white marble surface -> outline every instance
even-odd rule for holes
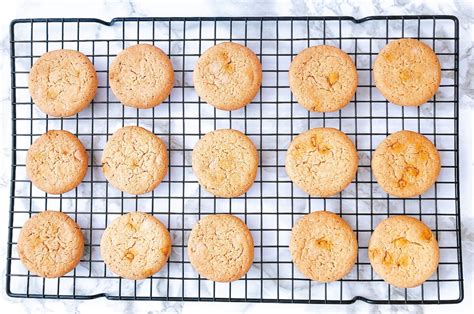
[[[471,122],[473,118],[474,100],[473,84],[471,80],[474,61],[470,54],[473,47],[472,39],[474,34],[473,15],[473,6],[467,2],[445,3],[430,1],[398,1],[394,3],[390,1],[362,1],[356,6],[351,6],[348,1],[333,1],[329,2],[313,1],[235,1],[231,2],[217,1],[192,1],[193,5],[187,4],[183,1],[162,1],[156,2],[132,1],[128,2],[112,1],[92,1],[70,2],[66,5],[61,1],[42,1],[41,3],[33,1],[18,1],[0,13],[0,68],[3,73],[9,73],[8,23],[12,18],[27,17],[95,17],[107,20],[114,17],[129,16],[234,16],[271,15],[351,15],[358,17],[380,14],[453,14],[458,16],[461,22],[460,74],[461,186],[462,231],[465,286],[465,300],[461,305],[438,306],[374,306],[359,302],[353,305],[345,306],[250,304],[159,302],[124,302],[101,299],[90,301],[54,301],[10,299],[3,292],[1,302],[10,309],[18,312],[69,311],[89,311],[96,310],[145,312],[165,310],[173,312],[228,311],[247,311],[251,312],[270,311],[310,311],[319,310],[339,312],[424,311],[436,312],[455,311],[462,312],[472,308],[472,278],[473,229],[472,192],[472,182],[473,166],[472,149],[473,139]],[[0,105],[1,122],[5,127],[1,133],[0,148],[0,164],[10,165],[10,124],[9,75],[5,75],[0,88]],[[6,251],[7,214],[9,190],[9,167],[2,167],[0,175],[0,194],[4,210],[0,220],[1,227],[0,242],[4,255]],[[2,263],[1,287],[4,287],[4,263]]]

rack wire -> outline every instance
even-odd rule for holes
[[[348,17],[259,17],[205,18],[116,18],[109,22],[96,19],[20,19],[11,22],[12,156],[11,200],[7,258],[6,289],[9,296],[54,299],[87,299],[100,297],[125,300],[171,300],[347,304],[360,300],[371,303],[422,304],[458,303],[463,299],[459,200],[458,109],[459,35],[457,18],[452,16],[376,16],[359,19]],[[401,289],[390,286],[373,272],[367,257],[368,239],[375,226],[388,215],[407,214],[423,220],[434,232],[439,242],[441,261],[437,272],[426,282],[417,288]],[[289,143],[294,136],[310,128],[320,126],[335,127],[345,132],[355,142],[360,158],[357,176],[348,188],[335,196],[327,198],[310,197],[294,187],[284,171],[284,157]],[[359,253],[354,269],[344,279],[331,283],[319,283],[308,280],[293,266],[288,249],[291,227],[299,217],[314,210],[332,210],[350,223],[358,237]],[[122,213],[137,210],[149,212],[164,222],[172,234],[173,248],[169,262],[160,272],[146,280],[134,281],[119,278],[108,270],[99,254],[100,238],[108,223]],[[91,105],[73,117],[57,118],[44,115],[34,105],[28,92],[27,79],[32,63],[44,52],[62,48],[76,49],[86,54],[95,65],[99,80],[98,93]],[[296,103],[288,87],[288,67],[293,57],[304,48],[320,44],[334,45],[346,51],[355,62],[359,77],[357,93],[348,106],[335,113],[310,113]],[[259,148],[260,164],[255,184],[244,196],[233,199],[217,199],[200,188],[192,172],[190,157],[194,143],[206,133],[217,128],[236,128],[247,134]],[[204,50],[222,41],[233,41],[246,45],[256,53],[263,65],[263,81],[260,94],[244,109],[228,112],[217,110],[200,99],[194,91],[191,75],[196,60]],[[420,107],[401,107],[388,103],[375,88],[371,74],[373,62],[381,48],[389,41],[403,37],[417,38],[434,48],[442,64],[442,82],[436,97]],[[234,283],[213,283],[199,276],[192,268],[186,253],[187,239],[192,226],[202,217],[214,213],[231,213],[242,218],[250,228],[255,242],[255,260],[248,274]],[[409,129],[422,133],[432,140],[440,151],[442,162],[441,174],[434,187],[422,196],[407,199],[390,197],[380,189],[371,173],[370,162],[373,150],[385,136],[401,129]],[[154,192],[138,196],[121,193],[108,185],[100,169],[102,149],[109,136],[123,125],[139,125],[151,130],[167,143],[170,159],[169,174]],[[81,227],[86,239],[85,253],[77,269],[58,279],[44,279],[30,273],[20,263],[16,248],[19,231],[26,219],[45,209],[60,210],[70,215]],[[110,91],[107,77],[111,60],[124,48],[137,43],[152,43],[168,53],[175,69],[175,86],[169,98],[157,108],[138,110],[122,106]],[[48,195],[33,187],[25,172],[26,151],[36,138],[49,129],[66,129],[76,134],[91,155],[87,177],[76,189],[61,195]]]

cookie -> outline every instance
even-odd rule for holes
[[[344,52],[338,48],[332,46],[321,45],[306,48],[296,56],[291,63],[289,70],[289,82],[290,88],[298,103],[310,111],[321,112],[330,112],[339,110],[348,104],[354,95],[356,91],[358,80],[356,68],[351,58]]]
[[[245,135],[239,131],[231,129],[220,129],[208,133],[197,142],[192,153],[192,168],[201,186],[206,190],[216,196],[230,198],[239,196],[247,192],[252,185],[256,177],[258,166],[258,156],[256,148],[252,141]]]
[[[78,225],[67,215],[61,212],[53,211],[44,211],[28,219],[23,226],[20,232],[17,245],[18,254],[21,261],[29,271],[42,277],[51,278],[55,278],[63,276],[75,268],[79,263],[84,251],[84,237]]]
[[[46,52],[36,61],[31,69],[29,76],[29,91],[34,102],[43,113],[56,117],[65,117],[74,115],[87,107],[93,99],[96,93],[98,85],[97,75],[94,67],[90,60],[82,53],[78,51],[65,49]]]
[[[116,131],[110,138],[106,144],[103,152],[102,161],[102,166],[103,172],[106,178],[112,186],[124,192],[137,195],[147,193],[155,189],[163,179],[167,173],[168,167],[168,159],[167,148],[160,138],[151,132],[141,127],[135,126],[126,126]]]
[[[174,73],[172,64],[168,56],[159,48],[149,44],[139,44],[129,47],[120,52],[111,64],[109,72],[109,80],[111,89],[114,94],[124,105],[137,108],[144,109],[155,107],[164,101],[169,95],[173,87],[174,81]]]
[[[106,228],[101,239],[100,248],[102,258],[109,269],[114,273],[126,279],[138,280],[147,278],[158,272],[166,263],[171,253],[171,238],[167,229],[158,219],[151,215],[141,212],[133,212],[121,216],[117,218]]]
[[[347,222],[337,215],[333,213],[325,211],[316,211],[304,216],[297,221],[292,230],[291,238],[289,248],[294,263],[297,267],[304,275],[312,280],[323,282],[329,282],[338,280],[342,278],[350,272],[356,261],[358,249],[358,244],[355,234]]]
[[[86,150],[78,138],[69,132],[64,130],[51,130],[36,139],[28,150],[26,161],[26,172],[28,177],[36,187],[47,193],[54,194],[61,194],[70,191],[80,184],[86,174],[88,167],[88,156]]]
[[[194,269],[202,276],[210,280],[220,282],[229,282],[237,280],[245,275],[249,270],[252,264],[254,255],[254,245],[252,236],[248,228],[244,222],[235,216],[228,214],[216,214],[207,216],[200,220],[193,228],[190,234],[188,242],[188,254],[190,262]]]
[[[433,97],[439,87],[441,79],[441,70],[440,63],[435,53],[429,46],[418,40],[414,39],[405,38],[399,40],[393,41],[388,44],[381,50],[374,63],[373,69],[373,73],[375,84],[378,89],[385,98],[392,103],[403,106],[418,106],[423,104]]]
[[[439,261],[439,251],[438,244],[430,229],[422,222],[410,216],[393,216],[380,222],[375,229],[369,241],[368,252],[370,262],[375,272],[388,283],[401,288],[408,288],[418,286],[428,279],[437,269]]]
[[[355,146],[346,134],[336,129],[330,128],[313,128],[296,136],[291,143],[287,151],[285,167],[289,178],[301,189],[312,196],[316,196],[325,197],[333,195],[345,189],[350,183],[356,175],[358,164],[358,155]]]
[[[193,79],[195,90],[200,97],[209,104],[221,110],[233,110],[241,108],[251,102],[258,92],[262,81],[262,68],[259,60],[253,51],[242,45],[231,42],[225,42],[212,47],[205,51],[198,60],[193,72]]]
[[[404,130],[393,133],[380,143],[374,152],[372,158],[372,171],[378,183],[386,193],[400,197],[413,197],[424,193],[434,184],[438,177],[441,169],[441,165],[440,156],[436,148],[431,141],[421,134],[410,131]]]

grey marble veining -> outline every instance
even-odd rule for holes
[[[94,17],[108,19],[121,16],[154,16],[169,15],[182,16],[186,15],[193,16],[205,15],[212,16],[243,15],[352,15],[358,17],[381,14],[455,14],[461,19],[460,70],[460,103],[461,143],[472,141],[472,127],[469,123],[474,105],[474,93],[472,80],[474,61],[472,54],[473,16],[472,5],[466,2],[455,2],[451,4],[444,4],[426,1],[387,1],[362,1],[354,6],[348,1],[333,1],[324,3],[320,1],[236,1],[232,2],[212,1],[203,1],[194,7],[188,6],[179,1],[170,2],[157,8],[156,3],[135,1],[121,2],[104,0],[95,2]],[[462,145],[461,150],[461,185],[463,193],[462,206],[462,227],[464,274],[466,280],[465,289],[466,301],[459,305],[438,307],[412,306],[374,306],[359,302],[354,305],[346,306],[292,305],[260,304],[229,304],[223,303],[211,304],[216,311],[246,311],[250,312],[287,310],[308,311],[318,310],[344,312],[382,312],[389,311],[398,312],[413,311],[417,312],[430,311],[465,311],[472,305],[472,259],[474,235],[472,226],[474,222],[470,194],[465,192],[472,190],[471,178],[473,166],[471,145]],[[91,301],[53,301],[8,299],[8,306],[21,311],[34,313],[45,311],[97,311],[98,309],[131,312],[158,311],[181,312],[204,312],[210,304],[204,303],[159,302],[113,302],[102,299]],[[72,5],[75,11],[68,10],[67,5],[61,6],[56,5],[54,10],[34,2],[18,3],[17,17],[62,16],[92,17],[87,5],[79,4]],[[0,194],[3,200],[4,208],[1,221],[3,225],[0,245],[5,253],[8,197],[9,193],[9,167],[1,167],[0,172]],[[0,85],[1,120],[6,130],[11,126],[10,115],[9,83]],[[9,43],[6,31],[1,31],[0,36],[0,69],[4,73],[9,73]],[[5,165],[10,165],[10,131],[5,131],[1,133],[0,154],[0,162]],[[93,36],[109,36],[118,29],[97,28]],[[155,123],[155,132],[167,132],[168,125]],[[432,116],[432,106],[422,107],[422,115]],[[184,210],[192,211],[196,204],[189,200],[184,206]],[[103,282],[93,289],[100,292],[110,288]],[[183,146],[178,140],[167,144],[177,149]],[[374,294],[373,287],[368,285],[363,293]],[[294,210],[301,212],[308,211],[304,204]],[[360,154],[362,162],[368,162],[369,156],[365,154]],[[173,241],[182,241],[180,233],[175,233]],[[273,156],[264,156],[266,162],[273,162]],[[315,32],[320,31],[320,25],[311,25]],[[383,208],[385,204],[374,202],[374,207]],[[177,53],[180,49],[179,44],[170,48]],[[192,84],[186,79],[182,82],[180,77],[176,83]],[[99,143],[102,139],[94,137],[94,144]],[[2,263],[2,287],[5,276]],[[285,283],[280,283],[281,289],[288,289]],[[94,155],[96,162],[100,161],[100,155]],[[446,77],[447,81],[452,83],[453,77]],[[186,163],[190,164],[189,156],[186,156]],[[7,302],[7,297],[3,296],[2,302]],[[152,128],[145,122],[141,125]],[[192,219],[185,224],[192,225]],[[183,155],[175,155],[180,160]],[[359,31],[364,30],[353,25]],[[261,271],[257,266],[254,271]],[[282,147],[288,143],[281,142]],[[188,193],[196,193],[192,189]],[[24,64],[26,69],[30,64]],[[157,284],[156,289],[161,289]]]

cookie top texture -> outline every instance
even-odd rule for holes
[[[189,259],[193,267],[200,275],[210,280],[220,282],[229,282],[237,280],[246,274],[252,265],[254,254],[254,247],[252,235],[244,222],[235,216],[227,214],[216,214],[207,216],[200,220],[193,228],[190,235],[188,243],[188,253]]]
[[[193,76],[194,86],[197,93],[201,98],[209,104],[221,110],[235,110],[243,107],[252,101],[259,91],[262,80],[262,67],[259,60],[253,51],[242,45],[231,42],[225,42],[212,47],[204,52],[199,59],[194,69]]]
[[[387,100],[395,104],[403,106],[418,106],[425,103],[434,96],[438,89],[441,81],[441,68],[439,60],[434,51],[427,44],[415,39],[404,38],[399,40],[392,41],[381,50],[374,63],[373,69],[373,73],[375,84],[378,89]]]
[[[109,139],[104,148],[102,159],[102,166],[103,172],[110,184],[121,191],[136,195],[150,192],[155,189],[167,174],[169,161],[168,158],[167,148],[163,141],[157,136],[151,132],[141,127],[135,126],[126,126],[115,132]]]
[[[19,235],[17,247],[19,256],[21,261],[29,271],[42,277],[49,278],[56,278],[65,275],[76,267],[79,263],[84,251],[84,237],[79,226],[67,215],[61,212],[53,211],[44,211],[32,217],[26,221],[21,230]]]
[[[252,141],[244,134],[239,131],[231,129],[220,129],[208,133],[198,141],[193,150],[192,157],[192,164],[193,170],[201,186],[206,190],[216,196],[229,198],[240,196],[249,190],[256,178],[259,160],[256,148]]]
[[[421,221],[412,217],[402,215],[400,216],[393,216],[380,222],[375,229],[369,241],[368,253],[370,262],[376,273],[384,279],[388,283],[401,288],[408,288],[418,286],[428,279],[437,269],[439,261],[439,249],[438,244],[431,230]]]
[[[50,130],[35,140],[28,150],[26,162],[26,171],[27,175],[34,185],[46,193],[55,194],[61,194],[70,191],[80,184],[87,172],[88,166],[88,155],[83,145],[78,138],[68,131],[60,130]]]
[[[330,112],[339,110],[348,104],[356,92],[358,81],[356,68],[351,58],[344,52],[340,49],[332,46],[321,45],[307,48],[298,54],[293,60],[290,66],[289,73],[289,82],[290,88],[298,103],[310,111],[321,112]]]
[[[313,196],[327,197],[338,193],[345,189],[351,182],[356,175],[358,164],[358,155],[354,145],[348,136],[344,133],[336,129],[330,128],[313,128],[296,136],[290,144],[287,152],[285,165],[286,171],[291,180],[300,188],[307,193]]]
[[[126,279],[138,280],[147,278],[158,272],[166,263],[171,253],[171,238],[169,233],[165,226],[156,218],[152,215],[141,212],[133,212],[117,217],[106,229],[102,237],[100,247],[101,255],[108,268],[114,273]]]
[[[347,222],[337,215],[333,213],[325,211],[317,211],[306,215],[299,219],[293,227],[290,244],[289,248],[294,262],[297,267],[304,275],[313,280],[323,282],[329,282],[341,279],[350,272],[354,265],[357,257],[358,248],[357,239],[354,232]]]
[[[424,136],[412,131],[404,130],[393,133],[380,143],[374,152],[372,158],[372,171],[378,183],[384,191],[391,195],[402,197],[413,197],[425,193],[434,184],[438,177],[441,169],[441,163],[440,156],[436,148],[432,142]]]
[[[82,53],[78,51],[65,49],[61,49],[48,52],[44,54],[36,61],[31,69],[29,76],[29,91],[34,102],[42,112],[54,117],[66,117],[74,115],[86,108],[91,102],[96,94],[98,84],[97,75],[94,67],[90,60]]]
[[[149,44],[138,44],[129,47],[120,52],[111,64],[109,72],[109,80],[111,89],[114,94],[124,105],[141,109],[146,109],[154,107],[162,103],[170,94],[174,84],[174,72],[172,64],[168,56],[159,48]]]

